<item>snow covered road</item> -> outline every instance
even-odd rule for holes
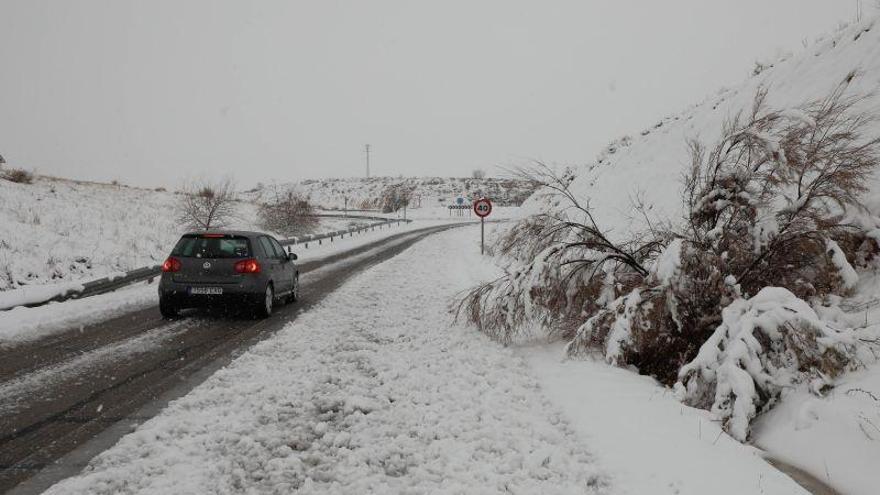
[[[48,493],[287,493],[294,489],[307,493],[605,493],[611,488],[584,445],[555,407],[546,400],[521,358],[471,330],[451,324],[448,302],[482,275],[474,272],[477,230],[464,228],[432,236],[394,258],[359,275],[270,338],[264,340],[94,460],[84,473],[53,486]]]
[[[420,239],[450,226],[436,226],[402,233],[301,264],[303,289],[300,302],[279,307],[272,318],[257,321],[245,314],[217,312],[194,312],[179,321],[169,322],[161,318],[155,304],[154,288],[149,307],[107,315],[100,309],[117,299],[114,294],[27,309],[36,317],[49,312],[51,321],[60,316],[62,321],[74,314],[95,322],[66,328],[54,335],[0,346],[0,493],[17,485],[17,493],[37,493],[63,478],[79,472],[87,461],[157,413],[170,401],[185,394],[254,343],[268,337],[340,287],[351,277],[396,255]],[[92,306],[79,303],[98,301],[91,314],[87,310]]]

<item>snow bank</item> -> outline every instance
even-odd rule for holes
[[[0,292],[0,308],[8,308],[45,302],[56,297],[64,296],[72,292],[81,292],[85,287],[79,283],[63,283],[61,284],[53,284],[41,286],[25,286],[23,288]]]
[[[818,397],[810,392],[806,386],[796,388],[785,395],[778,406],[757,421],[754,427],[755,444],[772,452],[776,456],[811,473],[840,492],[852,495],[875,495],[880,489],[880,473],[876,470],[880,463],[880,369],[874,366],[868,370],[843,376],[825,397]]]
[[[81,299],[75,299],[33,308],[19,307],[6,311],[0,311],[0,347],[8,347],[22,342],[36,340],[67,329],[81,327],[112,318],[157,304],[158,297],[156,284],[139,283],[110,293]]]
[[[765,462],[755,448],[740,443],[726,434],[707,412],[682,405],[669,390],[648,377],[638,375],[627,370],[609,366],[600,360],[565,360],[561,344],[522,348],[521,352],[538,378],[541,387],[551,400],[562,407],[574,428],[598,454],[599,465],[608,470],[616,493],[632,495],[680,495],[807,494],[797,484]]]
[[[821,396],[815,394],[808,383],[801,384],[784,391],[778,404],[769,412],[759,417],[753,424],[752,435],[754,443],[780,459],[811,473],[840,492],[855,495],[875,495],[880,487],[880,473],[876,470],[880,463],[880,356],[876,350],[864,349],[857,359],[861,366],[859,370],[836,378]],[[877,295],[880,290],[880,274],[860,277],[855,296],[841,303],[849,312],[844,312],[837,306],[816,308],[822,319],[838,325],[858,328],[859,338],[867,341],[880,338],[880,306],[877,301]]]

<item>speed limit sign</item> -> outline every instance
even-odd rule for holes
[[[476,215],[480,217],[481,225],[481,254],[484,254],[485,248],[485,238],[484,219],[492,212],[492,205],[490,201],[484,197],[475,201],[473,205],[473,209]]]
[[[490,201],[486,198],[482,198],[475,201],[473,205],[473,209],[476,215],[482,218],[487,216],[491,213],[492,209],[492,205]]]

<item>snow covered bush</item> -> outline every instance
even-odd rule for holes
[[[767,285],[786,287],[801,298],[844,292],[855,284],[856,275],[847,258],[838,241],[853,245],[853,236],[865,238],[860,226],[849,222],[848,211],[863,209],[861,196],[880,159],[880,137],[865,138],[862,133],[873,117],[851,111],[861,98],[844,96],[845,86],[839,86],[826,98],[795,109],[771,112],[765,109],[766,90],[758,91],[748,120],[739,115],[724,124],[722,140],[709,152],[697,141],[691,142],[692,166],[685,179],[686,228],[679,234],[697,249],[717,257],[726,276],[732,276],[747,294],[753,294]]]
[[[722,322],[702,347],[694,360],[682,367],[675,387],[677,396],[690,405],[711,410],[735,439],[746,441],[751,420],[777,400],[783,390],[808,379],[812,392],[819,394],[831,384],[831,380],[847,367],[858,343],[852,332],[845,329],[836,329],[821,320],[809,305],[784,288],[765,287],[750,299],[739,298],[722,311]]]
[[[34,180],[34,174],[31,172],[24,169],[16,169],[12,169],[4,170],[0,176],[0,177],[11,182],[22,184],[32,184]]]
[[[493,247],[493,252],[511,261],[506,274],[499,279],[475,288],[464,297],[458,307],[458,316],[464,316],[481,330],[499,341],[508,343],[534,336],[534,328],[544,329],[548,332],[542,336],[571,338],[585,317],[639,284],[648,273],[644,263],[662,247],[662,242],[649,235],[640,235],[623,242],[612,241],[594,217],[588,204],[582,205],[569,189],[570,173],[557,174],[545,165],[538,163],[533,168],[517,171],[524,179],[538,183],[559,197],[563,208],[524,219],[506,232]]]

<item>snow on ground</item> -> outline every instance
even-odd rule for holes
[[[308,248],[304,242],[291,246],[291,250],[297,254],[299,261],[314,261],[375,242],[384,238],[429,227],[465,222],[466,220],[455,221],[443,220],[417,220],[412,222],[386,225],[362,232],[335,238],[332,242],[327,239],[322,240],[320,244],[316,241],[308,242]]]
[[[586,445],[543,394],[520,357],[470,329],[453,325],[447,305],[454,296],[486,274],[477,251],[475,227],[435,235],[390,260],[359,275],[314,308],[250,350],[95,459],[82,474],[53,486],[47,493],[286,493],[295,488],[301,493],[593,493],[612,492]]]
[[[93,279],[115,272],[161,263],[181,232],[177,225],[174,210],[177,199],[173,193],[122,186],[39,177],[31,185],[0,180],[0,292],[26,284],[35,285]],[[256,217],[256,207],[249,203],[238,203],[236,226],[251,225]]]
[[[74,299],[59,303],[54,302],[44,306],[31,308],[20,307],[5,311],[0,311],[0,348],[9,347],[22,342],[37,340],[70,328],[82,327],[152,306],[158,304],[157,284],[143,282],[108,293],[80,299]]]
[[[873,495],[880,492],[880,474],[877,470],[880,462],[880,349],[864,351],[860,359],[862,368],[834,379],[834,387],[821,398],[809,392],[807,383],[784,393],[781,402],[772,410],[758,419],[753,430],[753,442],[785,462],[805,470],[842,493],[857,495]],[[849,313],[823,314],[825,318],[847,326],[864,328],[865,338],[876,338],[880,333],[880,274],[863,274],[854,296],[840,305],[849,309]]]
[[[817,397],[801,387],[784,396],[780,404],[755,423],[753,436],[756,444],[766,449],[780,459],[809,472],[841,493],[853,495],[874,495],[880,492],[880,402],[880,366],[875,365],[867,370],[846,375],[835,383],[835,387],[824,397]]]
[[[523,347],[520,354],[528,361],[547,397],[561,406],[575,429],[599,456],[600,464],[609,471],[612,482],[624,493],[636,495],[645,494],[668,494],[685,495],[802,494],[806,492],[789,478],[765,462],[757,449],[740,443],[723,432],[718,424],[711,421],[707,412],[685,406],[674,398],[671,391],[650,378],[625,369],[609,366],[601,360],[566,360],[562,344]]]
[[[480,219],[470,209],[464,210],[454,210],[450,211],[446,206],[431,207],[413,208],[407,209],[406,215],[408,219],[425,220],[449,220],[462,221],[466,220],[475,221]],[[487,221],[492,221],[516,219],[521,217],[521,208],[514,206],[503,206],[493,205],[492,213],[487,217]],[[376,212],[371,212],[370,215],[392,218],[403,218],[403,210],[388,214]],[[469,202],[467,205],[472,206]]]

